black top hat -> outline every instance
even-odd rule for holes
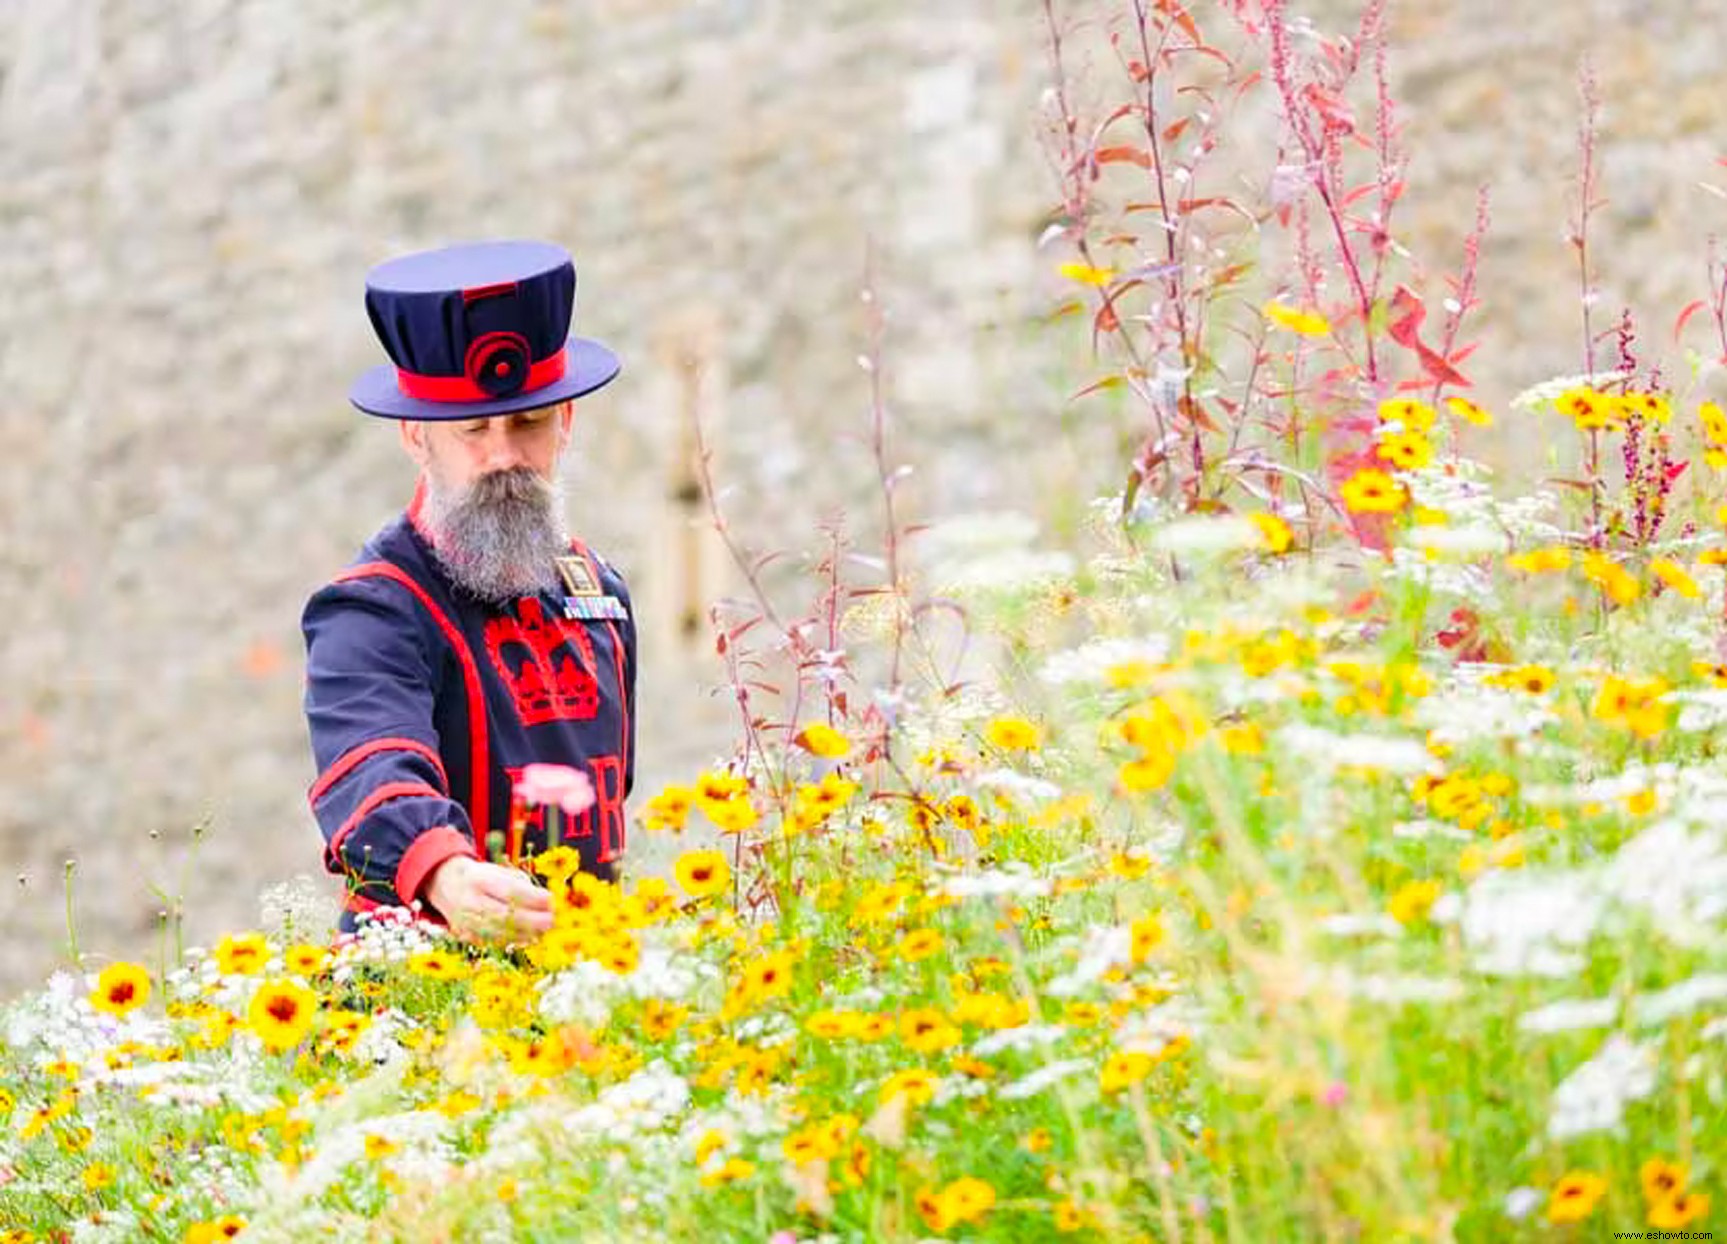
[[[374,328],[393,364],[368,369],[352,386],[349,399],[360,410],[376,416],[422,420],[471,419],[534,409],[584,395],[610,382],[621,369],[615,354],[595,340],[569,336],[577,282],[572,258],[561,246],[531,241],[500,241],[460,245],[402,256],[377,265],[367,276],[366,307]]]

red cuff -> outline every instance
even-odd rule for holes
[[[395,892],[405,905],[420,897],[419,890],[434,869],[447,860],[458,855],[479,858],[467,836],[451,826],[437,826],[419,835],[410,845],[400,861],[395,878]]]

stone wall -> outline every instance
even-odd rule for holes
[[[311,773],[300,716],[299,603],[403,502],[412,480],[390,429],[346,407],[348,379],[381,358],[360,306],[364,269],[393,253],[466,237],[520,235],[562,240],[578,256],[580,330],[610,341],[627,360],[623,380],[584,404],[570,488],[575,525],[626,569],[656,621],[645,660],[642,784],[684,777],[727,737],[712,668],[667,620],[721,587],[710,541],[694,560],[664,556],[694,519],[671,499],[689,469],[681,417],[698,404],[723,423],[718,455],[728,508],[757,539],[804,530],[834,503],[864,501],[868,463],[848,437],[868,421],[859,288],[872,239],[899,422],[920,468],[906,497],[926,515],[991,505],[1033,510],[1061,483],[1117,475],[1057,396],[1083,374],[1082,358],[1036,322],[1055,292],[1034,246],[1052,193],[1035,121],[1045,62],[1035,0],[494,0],[484,6],[447,0],[169,0],[11,0],[0,7],[0,543],[0,850],[17,895],[0,908],[0,988],[32,978],[56,953],[62,863],[73,856],[85,949],[139,953],[164,902],[183,901],[193,939],[254,920],[259,887],[315,865],[317,838],[302,801]],[[1573,163],[1576,56],[1593,46],[1608,107],[1604,136],[1603,305],[1645,304],[1655,337],[1702,284],[1702,239],[1723,208],[1704,192],[1724,119],[1711,61],[1727,17],[1677,0],[1622,4],[1522,5],[1454,0],[1405,7],[1393,67],[1418,155],[1404,224],[1417,250],[1449,265],[1482,179],[1496,188],[1484,321],[1502,343],[1481,378],[1489,399],[1574,364],[1575,281],[1559,236]],[[1356,6],[1335,0],[1314,11],[1327,26]],[[1061,8],[1089,21],[1102,0],[1069,0]],[[692,391],[686,364],[693,349],[710,368]]]

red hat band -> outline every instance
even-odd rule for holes
[[[565,375],[566,357],[563,349],[536,363],[530,362],[527,342],[519,333],[495,332],[484,335],[470,344],[464,360],[464,375],[459,377],[422,375],[398,368],[396,372],[399,388],[408,397],[435,402],[480,402],[530,392],[555,382]]]

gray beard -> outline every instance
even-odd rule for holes
[[[522,596],[556,589],[559,582],[554,558],[567,553],[569,539],[562,519],[561,488],[524,466],[482,475],[465,489],[445,490],[429,474],[421,519],[431,534],[433,556],[455,584],[473,596],[497,607]]]

